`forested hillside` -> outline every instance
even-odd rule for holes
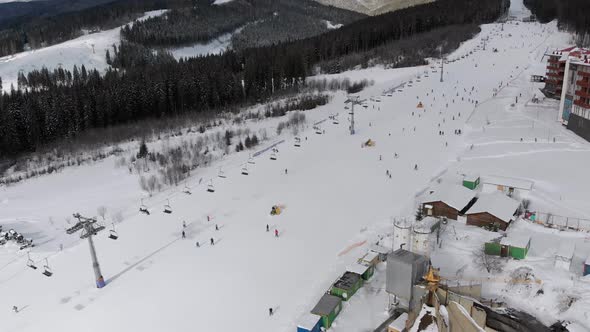
[[[586,0],[524,0],[524,4],[534,13],[541,22],[548,22],[554,19],[558,19],[561,28],[583,34],[590,33],[590,1]]]
[[[365,17],[364,15],[336,8],[322,5],[310,0],[235,0],[222,5],[210,5],[210,0],[195,0],[193,6],[172,10],[165,15],[151,18],[123,28],[122,37],[127,41],[141,44],[145,46],[168,47],[207,41],[220,35],[244,26],[243,35],[239,42],[240,46],[255,46],[263,44],[263,39],[268,44],[285,40],[301,39],[327,31],[326,20],[347,24]]]
[[[269,46],[227,52],[222,55],[194,58],[177,62],[164,54],[159,56],[157,52],[135,52],[135,45],[121,46],[113,56],[114,63],[125,57],[127,65],[136,56],[147,58],[123,69],[111,69],[103,77],[95,70],[88,71],[84,68],[74,68],[71,72],[62,69],[51,72],[43,70],[30,73],[20,79],[23,89],[4,94],[0,100],[0,156],[5,157],[27,151],[33,151],[41,145],[62,138],[73,137],[90,128],[100,128],[147,118],[166,117],[188,112],[199,112],[218,109],[224,106],[256,102],[271,95],[273,89],[278,92],[299,87],[318,63],[372,50],[393,41],[411,37],[417,34],[452,25],[477,24],[493,21],[508,9],[508,0],[440,0],[433,3],[365,19],[315,37]]]
[[[191,0],[122,0],[79,11],[60,14],[51,16],[47,15],[39,15],[32,18],[21,18],[0,31],[0,57],[24,51],[26,46],[34,49],[51,45],[75,38],[87,32],[112,28],[126,23],[141,15],[146,11],[190,5]]]

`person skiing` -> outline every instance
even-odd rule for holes
[[[197,240],[196,245],[196,247],[200,247],[200,244]]]
[[[418,167],[416,163],[414,169],[417,170],[418,170]]]
[[[18,313],[18,307],[17,306],[13,306],[13,308],[12,308],[15,313]]]
[[[273,313],[273,308],[269,308],[269,316],[272,316],[274,312]]]
[[[186,221],[183,220],[183,224],[182,222],[183,228],[186,228]]]
[[[269,226],[267,223],[266,228],[266,232],[269,232]]]
[[[289,174],[288,173],[287,167],[285,170],[285,175]]]
[[[218,225],[216,223],[215,228],[217,232],[219,229]]]
[[[213,245],[214,245],[214,240],[212,237],[210,240],[210,244]]]
[[[186,238],[186,235],[184,229],[182,232],[182,238]]]
[[[275,237],[279,237],[279,233],[278,229],[275,229]]]

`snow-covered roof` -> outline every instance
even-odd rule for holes
[[[360,275],[364,274],[369,268],[369,266],[367,265],[362,264],[358,263],[354,263],[346,268],[346,271],[354,273]]]
[[[556,253],[556,257],[557,256],[565,258],[570,259],[573,257],[575,249],[575,242],[569,241],[565,242],[562,242]]]
[[[311,311],[311,313],[316,314],[322,316],[330,314],[341,302],[341,298],[328,294],[324,294],[320,300],[316,305]]]
[[[465,214],[473,214],[486,212],[505,222],[510,222],[513,218],[514,213],[518,209],[520,202],[509,197],[502,193],[497,191],[487,194],[482,194],[470,209]]]
[[[406,313],[402,313],[401,315],[397,317],[394,321],[389,324],[388,328],[393,328],[399,331],[401,331],[405,329],[406,320],[408,319],[408,314]]]
[[[461,210],[476,196],[474,191],[460,185],[454,184],[449,184],[451,185],[442,186],[433,191],[432,193],[424,197],[424,203],[432,202],[436,202],[440,201],[457,210]]]
[[[392,250],[389,248],[382,246],[374,244],[372,246],[371,244],[370,250],[379,254],[389,254]]]
[[[363,262],[367,262],[369,263],[376,259],[379,255],[380,254],[374,251],[369,250],[361,259]]]
[[[413,227],[413,231],[419,233],[431,233],[435,225],[441,221],[437,218],[430,216],[428,216],[423,219],[419,221],[416,222]]]
[[[470,174],[466,174],[464,177],[464,179],[465,181],[474,182],[479,178],[480,178],[480,175],[476,173],[472,173]]]
[[[300,328],[303,328],[310,331],[315,327],[321,318],[321,317],[315,314],[311,313],[305,313],[298,321],[298,325],[296,325]]]
[[[482,176],[480,180],[485,184],[501,185],[514,188],[528,190],[532,190],[534,183],[535,182],[523,179],[502,176],[490,175]]]
[[[528,245],[531,239],[531,237],[527,235],[517,235],[511,234],[506,237],[503,237],[500,242],[500,244],[514,246],[512,247],[522,248],[526,248]]]

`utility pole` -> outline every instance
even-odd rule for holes
[[[442,47],[441,45],[439,49],[440,51],[441,67],[441,75],[440,82],[443,82],[444,65],[444,60],[442,54]]]
[[[89,243],[90,251],[95,278],[97,288],[101,288],[105,286],[104,279],[100,270],[100,266],[98,262],[96,251],[92,237],[101,231],[105,229],[105,226],[98,224],[96,218],[88,218],[81,216],[78,212],[72,215],[79,221],[74,226],[66,230],[66,234],[71,234],[75,233],[80,230],[82,230],[80,237],[82,239],[87,238]]]

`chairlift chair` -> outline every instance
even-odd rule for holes
[[[47,257],[46,260],[46,264],[44,266],[44,272],[42,274],[48,277],[50,277],[54,274],[53,273],[50,267],[49,268]]]
[[[253,158],[252,157],[251,155],[248,159],[247,163],[250,164],[255,164],[255,162]]]
[[[184,193],[188,195],[192,194],[189,187],[186,185],[185,184],[183,191]]]
[[[295,137],[295,141],[294,146],[296,147],[300,147],[301,145],[301,139],[299,137]]]
[[[226,178],[226,176],[222,169],[220,168],[218,173],[218,177],[222,178]]]
[[[273,151],[270,156],[270,160],[277,160],[277,157],[276,152]]]
[[[248,170],[247,165],[244,165],[241,170],[241,174],[244,175],[249,175],[249,171]]]
[[[164,207],[164,211],[162,212],[169,214],[173,213],[172,212],[172,211],[171,207],[169,203],[169,199],[168,198],[167,203]]]
[[[118,239],[118,235],[116,231],[115,232],[114,222],[112,225],[112,229],[110,231],[109,235],[109,239],[116,240]]]
[[[316,126],[315,128],[315,132],[316,134],[320,134],[321,136],[322,132],[322,131],[320,127]]]
[[[215,191],[212,180],[211,180],[207,187],[207,191],[213,193]]]
[[[27,266],[31,268],[32,269],[36,270],[37,268],[37,267],[34,263],[34,262],[30,257],[30,253],[26,253],[28,254],[28,257]]]

